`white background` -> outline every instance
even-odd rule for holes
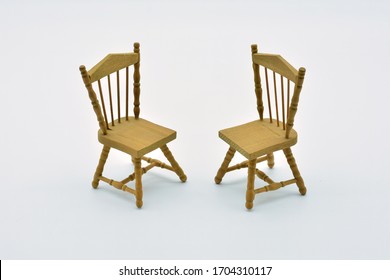
[[[164,1],[2,1],[0,5],[0,73],[1,113],[0,259],[390,259],[390,206],[388,129],[389,88],[390,4],[386,1],[330,1],[319,3],[311,1]],[[141,117],[176,130],[179,137],[168,146],[189,177],[184,185],[170,172],[154,169],[144,176],[144,207],[136,209],[134,197],[102,183],[97,191],[90,184],[102,148],[96,138],[97,122],[78,70],[80,64],[91,67],[109,52],[130,52],[134,41],[141,42]],[[217,135],[218,130],[252,120],[257,118],[250,52],[251,43],[258,43],[260,52],[281,54],[296,68],[304,66],[307,71],[296,120],[299,141],[293,150],[309,192],[302,198],[293,184],[281,190],[256,196],[253,211],[245,210],[246,172],[242,170],[227,174],[219,187],[214,184],[213,179],[228,147]],[[129,156],[113,151],[107,163],[105,173],[110,178],[125,178],[132,169]],[[282,153],[277,154],[275,168],[268,173],[276,180],[292,177]],[[269,171],[264,163],[257,168]],[[162,158],[160,152],[150,155]],[[236,156],[233,163],[244,159]]]

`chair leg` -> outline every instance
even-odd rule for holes
[[[268,154],[267,155],[267,163],[269,168],[273,168],[274,166],[274,154],[272,153]]]
[[[134,166],[135,177],[136,199],[136,206],[139,208],[141,208],[143,204],[142,197],[143,197],[142,184],[142,176],[141,159],[139,158],[132,158]]]
[[[170,163],[175,172],[179,177],[182,182],[185,182],[187,179],[187,177],[182,169],[174,158],[171,152],[168,148],[167,145],[164,145],[160,148],[163,153],[167,159]]]
[[[248,177],[247,182],[246,201],[246,208],[248,209],[252,209],[253,205],[253,201],[255,196],[254,187],[255,175],[256,163],[256,159],[252,159],[254,160],[249,160],[248,165]]]
[[[227,152],[223,162],[217,173],[217,174],[214,179],[216,184],[219,184],[226,173],[227,168],[228,168],[231,161],[236,151],[234,148],[230,147],[229,148],[228,152]]]
[[[294,158],[292,153],[291,148],[285,148],[287,149],[283,149],[283,151],[287,159],[288,163],[297,182],[296,183],[299,189],[299,192],[302,194],[300,195],[305,195],[306,193],[306,188],[302,177],[301,176],[296,163],[295,158]]]
[[[104,167],[105,164],[110,150],[110,147],[106,146],[103,146],[103,147],[99,161],[98,165],[95,172],[92,183],[93,188],[97,189],[99,181],[99,177],[102,175]]]

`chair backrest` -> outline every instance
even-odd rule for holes
[[[134,53],[109,54],[87,72],[85,65],[80,66],[80,70],[84,84],[87,89],[91,102],[99,123],[100,128],[105,135],[111,126],[115,126],[115,116],[117,116],[117,123],[121,123],[121,108],[123,105],[121,107],[121,89],[120,70],[125,69],[125,117],[128,121],[129,111],[128,113],[129,101],[129,67],[134,65],[133,82],[134,106],[133,110],[135,119],[139,119],[140,109],[140,103],[139,99],[140,93],[140,74],[139,70],[140,64],[140,54],[139,43],[134,43]],[[113,102],[112,83],[110,75],[115,72],[116,74],[113,83],[116,88],[116,95],[117,107],[113,106]],[[92,84],[97,82],[100,101],[102,106],[100,106],[98,98],[93,88]],[[108,117],[106,108],[107,100],[109,104],[110,122]],[[103,88],[107,88],[107,89],[104,94]],[[104,97],[106,94],[106,100]]]
[[[285,136],[287,139],[294,124],[294,120],[304,79],[305,73],[305,68],[302,67],[297,70],[287,62],[284,58],[279,55],[273,54],[258,53],[257,45],[251,45],[252,51],[252,59],[254,75],[255,90],[257,101],[257,109],[261,120],[263,120],[263,113],[264,109],[263,100],[263,90],[261,84],[265,79],[265,86],[267,97],[267,104],[269,117],[271,124],[273,121],[273,112],[275,112],[276,121],[278,126],[282,124],[281,128],[286,131]],[[272,71],[273,83],[269,83],[268,69]],[[295,84],[292,96],[290,96],[290,84],[291,82]],[[277,81],[276,74],[280,75],[280,81]],[[260,72],[260,67],[261,65],[264,69]],[[271,92],[273,88],[273,98]]]

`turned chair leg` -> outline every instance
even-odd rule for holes
[[[103,146],[103,147],[99,161],[98,165],[95,172],[92,183],[93,188],[97,189],[99,181],[99,177],[102,175],[104,167],[105,164],[110,150],[110,147],[106,146]]]
[[[135,184],[136,192],[135,197],[136,195],[136,206],[139,208],[141,208],[143,204],[142,197],[143,197],[142,184],[142,176],[141,159],[139,158],[132,158],[134,166],[135,180]]]
[[[274,166],[274,154],[272,153],[268,154],[267,155],[267,163],[269,168],[273,168]]]
[[[179,177],[182,182],[185,182],[187,179],[187,177],[182,169],[174,158],[171,152],[168,148],[167,145],[164,145],[160,148],[163,153],[167,159],[170,163],[175,172]]]
[[[306,189],[303,179],[301,176],[296,163],[295,158],[294,158],[292,153],[291,148],[285,148],[287,149],[283,149],[283,151],[286,157],[291,170],[297,182],[296,183],[299,189],[299,192],[302,194],[300,195],[305,195],[307,190]]]
[[[226,173],[228,167],[236,151],[234,148],[230,147],[229,148],[228,152],[227,152],[223,162],[217,173],[217,174],[214,179],[216,184],[219,184]]]
[[[256,159],[252,159],[254,160],[249,160],[248,165],[248,177],[247,182],[246,201],[246,208],[248,209],[252,209],[255,195],[254,188],[255,177],[256,163]]]

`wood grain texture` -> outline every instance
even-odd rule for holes
[[[117,125],[111,127],[110,131],[107,135],[103,135],[102,131],[99,130],[98,137],[99,142],[136,157],[140,157],[160,147],[176,138],[176,131],[170,129],[140,118],[137,121],[134,117],[130,117],[127,121],[124,116],[120,125],[116,119]]]
[[[218,171],[217,174],[214,179],[215,183],[218,184],[222,181],[222,179],[227,171],[227,170],[232,159],[236,151],[233,147],[230,146],[223,161],[221,166]]]
[[[134,43],[134,53],[126,54],[111,54],[107,56],[88,72],[84,66],[80,66],[80,71],[90,99],[99,123],[98,140],[104,145],[94,176],[92,184],[95,189],[98,185],[99,181],[103,181],[116,188],[135,195],[137,208],[141,208],[143,204],[142,175],[154,167],[158,167],[166,169],[176,173],[183,182],[188,179],[168,148],[166,144],[176,138],[176,131],[151,122],[144,119],[139,118],[140,110],[140,58],[139,43]],[[103,169],[111,147],[131,155],[134,166],[134,172],[120,182],[103,176]],[[134,117],[129,117],[129,66],[134,65],[133,83],[134,103]],[[160,148],[172,166],[164,163],[158,160],[146,157],[143,155]],[[121,118],[121,101],[122,100],[121,93],[121,76],[126,80],[125,100],[126,104],[126,115]],[[115,88],[112,88],[110,75],[116,73],[116,98],[117,104],[113,104],[113,96]],[[91,83],[97,81],[98,86],[103,109],[103,114],[96,95]],[[106,81],[100,79],[107,76],[107,91],[103,92],[102,83]],[[130,188],[125,184],[135,179],[135,189]],[[141,166],[141,159],[151,163],[144,167]],[[118,72],[125,67],[126,75],[122,75]],[[110,112],[106,112],[106,105],[110,104]],[[107,103],[104,102],[104,92],[108,101]],[[110,123],[108,117],[112,117]],[[114,120],[114,116],[119,117]]]
[[[255,90],[257,99],[257,107],[260,118],[261,119],[225,129],[219,131],[219,137],[229,145],[229,150],[215,178],[215,183],[220,183],[225,173],[244,168],[248,168],[247,186],[246,195],[246,209],[252,209],[253,205],[253,201],[256,194],[277,190],[287,185],[296,183],[302,196],[306,193],[306,188],[303,180],[291,151],[291,147],[297,143],[297,133],[293,128],[294,118],[296,113],[305,72],[305,68],[300,68],[298,71],[279,55],[258,53],[257,45],[252,45],[252,66],[254,73]],[[293,174],[295,178],[278,182],[274,182],[267,174],[260,170],[256,169],[256,163],[266,160],[269,168],[274,168],[274,153],[283,150]],[[265,77],[266,88],[269,114],[269,119],[263,119],[263,111],[264,107],[262,99],[263,98],[262,85],[262,77]],[[231,160],[236,150],[249,160],[230,166],[229,165]],[[255,189],[254,184],[255,175],[269,184],[265,186]],[[296,84],[290,101],[290,81]],[[272,71],[273,85],[268,78],[268,68]],[[280,75],[280,83],[276,81],[276,74]],[[274,97],[271,97],[270,88],[274,91]],[[275,109],[276,119],[271,118]],[[262,70],[260,73],[261,67],[264,67],[264,76]],[[279,115],[279,108],[281,112]]]
[[[255,54],[252,54],[252,59],[253,63],[260,65],[280,74],[281,75],[285,77],[294,82],[296,82],[297,81],[298,71],[280,55],[274,54],[259,53]]]
[[[219,131],[219,136],[230,146],[241,153],[244,156],[250,160],[273,152],[285,148],[292,146],[297,143],[297,134],[294,129],[291,131],[290,138],[285,138],[285,132],[282,128],[277,126],[276,121],[271,123],[267,118],[262,121],[258,120],[241,125],[229,128]]]
[[[99,161],[98,165],[95,172],[92,183],[93,188],[97,189],[99,181],[99,177],[102,175],[104,167],[105,164],[110,150],[110,147],[108,146],[103,146],[103,147]]]
[[[139,55],[136,53],[122,53],[118,54],[109,54],[93,67],[88,71],[91,78],[91,83],[92,83],[112,73],[136,63],[139,61]]]
[[[84,84],[87,89],[88,93],[90,99],[99,124],[99,126],[102,132],[102,134],[106,135],[107,133],[106,125],[102,114],[98,99],[97,98],[96,94],[92,87],[91,82],[91,80],[87,71],[84,65],[80,65],[79,69],[81,73]]]
[[[133,84],[134,102],[134,110],[133,108],[135,120],[139,118],[140,110],[140,63],[140,59],[138,59],[137,63],[134,64],[134,71],[133,78],[134,82]],[[134,53],[138,54],[139,56],[140,50],[140,44],[138,43],[134,43]]]
[[[256,164],[256,159],[251,159],[253,160],[249,160],[248,167],[247,187],[246,196],[246,203],[245,205],[248,210],[252,209],[253,207],[253,201],[255,196],[254,187],[255,176]]]

